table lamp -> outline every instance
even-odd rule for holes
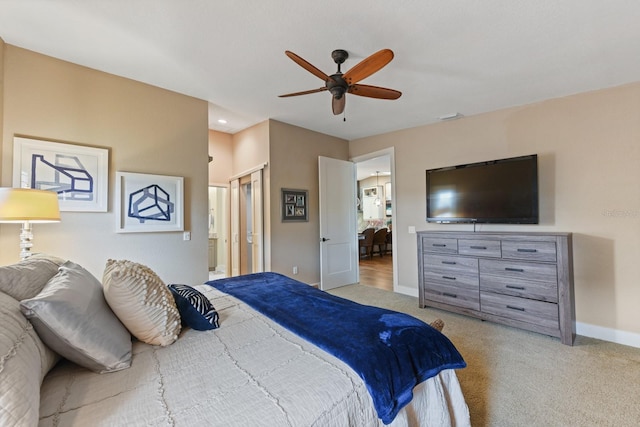
[[[37,223],[60,222],[60,216],[57,192],[41,190],[21,188],[6,188],[0,188],[0,223],[21,223],[22,227],[20,237],[20,256],[23,261],[31,255],[32,240],[33,236],[31,225],[33,223]]]

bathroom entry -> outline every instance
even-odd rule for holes
[[[208,190],[208,204],[209,208],[208,219],[208,233],[209,243],[208,260],[209,278],[212,279],[227,277],[227,261],[228,257],[227,252],[228,234],[228,191],[227,187],[210,186]]]

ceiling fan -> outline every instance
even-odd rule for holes
[[[284,53],[300,66],[321,79],[325,82],[325,86],[317,89],[280,95],[280,97],[287,97],[303,95],[325,91],[329,91],[332,95],[332,109],[334,115],[340,115],[345,109],[346,93],[367,97],[381,99],[398,99],[403,93],[392,89],[375,86],[360,84],[358,82],[378,71],[390,62],[394,56],[393,52],[389,49],[382,49],[361,61],[343,74],[340,67],[348,57],[348,52],[344,50],[334,50],[331,55],[338,68],[336,73],[331,75],[326,74],[296,54],[288,50]]]

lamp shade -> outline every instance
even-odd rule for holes
[[[28,221],[35,223],[60,222],[60,216],[58,200],[58,196],[56,192],[50,191],[20,188],[0,188],[0,222],[9,223],[13,222],[17,223]]]

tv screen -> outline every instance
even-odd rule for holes
[[[492,223],[515,224],[537,224],[539,220],[538,203],[537,154],[525,156],[426,170],[427,207],[427,221],[443,223]]]

